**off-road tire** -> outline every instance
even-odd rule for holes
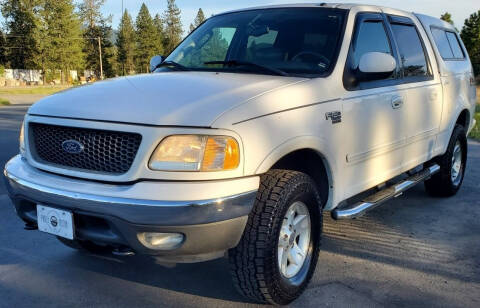
[[[322,228],[322,211],[323,203],[315,184],[309,176],[303,173],[289,170],[272,170],[262,176],[260,186],[253,209],[249,216],[247,224],[239,244],[228,252],[233,281],[238,291],[246,297],[256,302],[280,305],[285,305],[296,299],[305,289],[315,270],[319,251]],[[296,201],[301,201],[307,206],[311,220],[311,237],[307,255],[301,270],[293,277],[288,279],[281,274],[278,264],[278,240],[284,216],[290,205]]]
[[[440,165],[440,171],[424,182],[425,188],[430,195],[438,197],[447,197],[455,195],[457,193],[463,182],[467,161],[467,140],[465,130],[463,126],[457,124],[454,129],[445,154],[434,159],[431,162]],[[452,180],[451,176],[452,168],[452,158],[455,146],[459,140],[462,151],[462,166],[460,176],[460,180],[456,185]]]

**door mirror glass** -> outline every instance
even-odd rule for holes
[[[156,55],[150,59],[150,65],[149,63],[150,71],[151,72],[153,72],[158,66],[160,64],[164,61],[164,57],[159,55]]]
[[[371,80],[382,79],[387,77],[391,75],[396,68],[396,62],[395,58],[388,54],[379,52],[368,52],[363,54],[359,62],[358,71],[360,76],[358,77],[362,80]]]

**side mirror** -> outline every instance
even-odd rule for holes
[[[153,72],[158,66],[160,64],[165,60],[163,56],[157,55],[155,56],[153,56],[150,60],[149,66],[150,70],[150,72]]]
[[[365,81],[381,79],[386,78],[391,75],[396,68],[396,60],[390,55],[385,53],[377,52],[367,52],[360,58],[358,70],[358,77],[361,81]]]

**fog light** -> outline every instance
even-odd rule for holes
[[[176,248],[183,242],[184,238],[184,234],[174,233],[162,233],[146,232],[144,233],[138,233],[137,237],[142,244],[148,248],[158,250],[171,250]]]

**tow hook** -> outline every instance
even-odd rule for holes
[[[112,254],[116,256],[123,256],[121,257],[130,256],[134,256],[135,254],[135,252],[127,248],[114,248],[116,249],[112,250]]]
[[[37,230],[38,228],[37,224],[26,222],[24,226],[24,229],[27,230]]]

